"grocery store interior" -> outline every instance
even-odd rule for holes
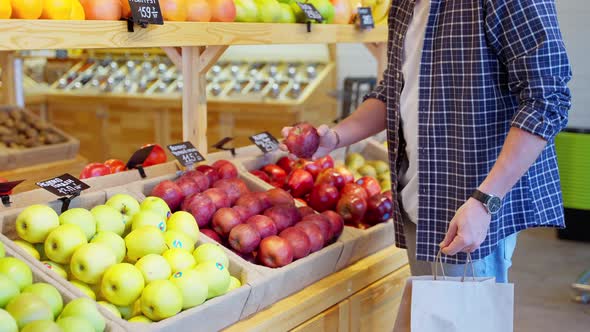
[[[388,14],[394,0],[158,0],[157,7],[139,0],[0,0],[0,297],[0,323],[11,331],[195,331],[313,331],[392,331],[404,300],[406,283],[411,275],[406,250],[395,247],[394,202],[398,195],[391,183],[388,138],[384,131],[312,161],[319,144],[318,128],[335,126],[350,115],[379,82],[387,65]],[[555,139],[566,229],[532,228],[519,232],[508,280],[514,287],[513,331],[523,332],[552,331],[590,331],[590,109],[590,42],[590,1],[562,0],[554,2],[573,75],[568,85],[573,99],[567,127]],[[321,25],[313,17],[315,12],[325,21]]]

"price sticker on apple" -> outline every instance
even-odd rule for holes
[[[146,175],[142,165],[146,160],[149,156],[152,151],[155,147],[155,145],[149,145],[138,150],[133,154],[129,160],[126,165],[127,169],[137,169],[139,172],[141,177],[145,179]]]
[[[12,194],[12,190],[21,183],[26,180],[17,180],[19,181],[4,182],[0,182],[0,197],[3,205],[7,207],[11,204],[9,195],[10,196]]]
[[[169,145],[167,147],[174,157],[185,167],[190,167],[195,164],[206,160],[194,146],[190,141],[185,142]]]
[[[164,25],[163,18],[160,7],[159,0],[128,0],[130,7],[132,15],[133,21],[143,27],[148,24]]]
[[[266,131],[249,137],[249,139],[264,153],[269,153],[274,151],[278,149],[279,143],[277,139],[273,135]]]
[[[375,24],[371,9],[370,7],[359,7],[358,10],[358,27],[362,30],[370,30],[374,28]]]

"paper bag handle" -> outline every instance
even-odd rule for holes
[[[444,270],[444,266],[442,262],[442,251],[440,250],[439,249],[434,266],[434,280],[437,280],[438,276],[438,266],[439,264],[441,269],[443,280],[446,280],[446,276]],[[467,253],[467,258],[464,270],[464,274],[460,282],[464,282],[467,275],[467,270],[468,266],[471,266],[473,280],[475,280],[475,271],[473,261],[470,253]]]

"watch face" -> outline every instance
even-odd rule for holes
[[[492,197],[488,200],[487,205],[488,209],[491,214],[496,214],[501,208],[501,199],[498,197]]]

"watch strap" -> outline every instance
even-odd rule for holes
[[[471,196],[485,205],[486,205],[491,196],[482,192],[481,190],[475,189]]]

